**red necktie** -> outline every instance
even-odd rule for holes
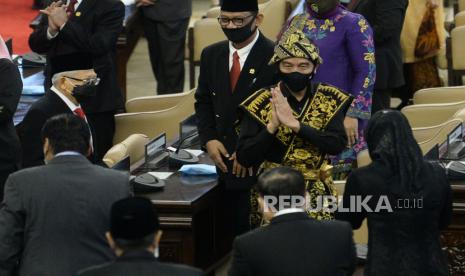
[[[70,1],[67,7],[66,12],[69,15],[67,16],[72,16],[74,14],[75,10],[75,4],[79,1],[75,0],[70,0]]]
[[[233,55],[233,65],[232,65],[230,73],[230,77],[231,91],[234,92],[236,85],[240,75],[241,70],[240,66],[239,57],[237,51],[235,51]]]
[[[86,117],[84,112],[82,108],[80,107],[78,107],[74,109],[73,112],[75,115],[84,120],[86,120]]]

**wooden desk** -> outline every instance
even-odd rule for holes
[[[212,273],[231,249],[231,243],[226,243],[225,239],[232,241],[223,230],[221,223],[219,198],[220,188],[217,183],[217,177],[183,176],[178,171],[166,180],[166,187],[162,192],[147,194],[137,194],[148,198],[152,201],[159,214],[163,234],[160,245],[160,257],[162,261],[186,264],[200,268],[208,273]],[[211,164],[211,160],[203,154],[200,158],[201,163]],[[170,171],[166,166],[157,171]]]

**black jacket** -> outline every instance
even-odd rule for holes
[[[366,217],[368,222],[369,238],[367,261],[364,270],[366,275],[384,276],[391,275],[407,275],[412,276],[435,275],[448,275],[448,266],[439,241],[440,231],[449,224],[452,213],[452,192],[444,171],[439,165],[425,164],[417,181],[423,183],[424,189],[418,198],[394,197],[391,188],[396,177],[389,173],[390,169],[378,162],[374,162],[370,165],[353,171],[349,177],[345,188],[343,200],[344,207],[348,207],[350,202],[349,196],[372,196],[367,205],[375,211],[381,196],[386,196],[393,211],[389,213],[387,209],[381,209],[377,212],[360,212],[356,213],[343,212],[337,213],[336,218],[349,221],[354,229],[359,228]],[[384,201],[383,206],[387,206]]]
[[[376,63],[377,71],[375,89],[383,89],[396,88],[402,86],[405,82],[403,72],[402,52],[400,42],[400,37],[408,4],[408,0],[361,0],[355,8],[354,12],[362,14],[367,20],[373,28],[376,52]]]
[[[58,276],[73,275],[81,269],[113,260],[114,255],[105,238],[105,233],[108,229],[110,221],[110,210],[113,203],[118,200],[129,196],[129,178],[127,174],[93,165],[83,156],[57,156],[46,165],[23,170],[10,175],[5,185],[5,194],[0,213],[0,275],[7,275],[30,276],[35,275]],[[16,267],[19,273],[12,274]]]
[[[236,130],[238,116],[239,104],[254,92],[262,88],[276,83],[276,67],[267,65],[274,52],[274,43],[261,34],[249,54],[242,70],[234,92],[231,93],[229,71],[229,41],[223,41],[212,45],[203,50],[201,58],[200,72],[198,86],[195,96],[196,100],[195,107],[196,113],[198,117],[198,128],[202,147],[210,140],[216,139],[222,142],[230,154],[235,152],[238,138],[237,129]],[[222,179],[237,179],[231,174],[225,175],[220,173]],[[225,160],[231,173],[232,163]]]
[[[22,91],[22,83],[20,74],[16,65],[7,59],[0,59],[0,170],[4,170],[19,167],[20,159],[20,145],[18,137],[16,133],[13,121],[13,116],[16,111]]]
[[[183,265],[160,263],[149,251],[133,251],[125,253],[113,262],[93,267],[83,270],[78,273],[79,276],[128,276],[132,275],[137,276],[150,276],[154,275],[163,276],[200,276],[205,274],[199,270]]]
[[[21,145],[22,151],[22,166],[25,168],[44,164],[43,146],[43,142],[41,138],[41,130],[46,121],[53,116],[65,113],[73,113],[68,107],[61,99],[61,98],[52,91],[48,91],[44,96],[32,104],[32,105],[26,114],[22,122],[16,126],[17,131]]]
[[[320,221],[312,219],[305,212],[286,214],[273,218],[270,224],[238,237],[233,244],[233,261],[229,272],[229,276],[240,276],[245,275],[262,276],[301,276],[316,275],[327,276],[352,275],[355,269],[355,250],[350,225],[344,222],[334,221]]]
[[[47,36],[48,21],[47,16],[42,16],[40,24],[29,37],[29,44],[32,50],[38,53],[47,54],[45,92],[51,87],[51,78],[55,73],[73,70],[94,68],[101,81],[98,87],[97,95],[88,100],[81,102],[84,110],[88,114],[111,111],[121,108],[123,104],[121,91],[116,78],[116,42],[121,31],[125,12],[123,2],[116,0],[83,0],[73,16],[54,39],[48,41]]]

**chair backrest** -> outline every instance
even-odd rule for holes
[[[416,92],[413,96],[413,101],[415,105],[420,104],[427,104],[450,103],[454,103],[458,102],[465,101],[465,86],[455,86],[453,87],[444,87],[430,88],[422,89]]]
[[[364,151],[360,151],[357,156],[357,168],[359,168],[367,166],[370,164],[371,164],[372,161],[369,155],[369,151],[367,150],[362,150]]]
[[[441,129],[435,134],[431,137],[430,138],[418,143],[421,149],[423,154],[425,154],[429,152],[434,146],[442,143],[446,140],[449,133],[458,126],[458,125],[463,123],[463,120],[457,118],[451,120],[443,125]]]
[[[454,19],[455,23],[455,27],[457,27],[464,26],[465,24],[465,11],[462,11],[456,14]]]
[[[145,112],[158,111],[171,108],[175,106],[185,99],[191,96],[192,93],[195,93],[195,89],[194,89],[181,93],[154,96],[142,97],[134,98],[126,102],[126,113]]]
[[[451,67],[455,70],[465,70],[465,52],[463,49],[463,45],[465,45],[465,26],[461,26],[453,29],[451,33],[452,53],[452,63],[453,67]]]
[[[406,116],[412,128],[427,127],[439,125],[447,121],[453,117],[455,113],[465,107],[465,101],[460,102],[443,104],[429,104],[413,105],[404,107],[401,112]]]
[[[151,112],[125,113],[115,115],[115,134],[113,140],[114,143],[118,143],[128,136],[134,133],[142,133],[146,135],[151,139],[152,139],[165,131],[168,141],[173,141],[179,134],[179,123],[186,118],[194,113],[195,93],[191,93],[183,99],[179,104],[169,109]]]
[[[133,164],[142,159],[145,155],[145,146],[149,141],[149,137],[143,134],[132,134],[120,143],[115,145],[107,152],[103,158],[103,162],[108,166],[111,167],[120,161],[126,156],[129,156],[131,164]]]
[[[458,12],[460,12],[465,11],[465,0],[457,0],[458,8]]]
[[[434,126],[428,127],[412,128],[413,134],[418,144],[420,145],[423,143],[428,141],[434,137],[437,137],[437,140],[444,141],[449,133],[457,126],[463,122],[460,118],[454,118],[442,124]]]

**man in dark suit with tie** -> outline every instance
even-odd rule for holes
[[[202,271],[183,265],[161,263],[157,259],[159,243],[162,235],[159,222],[158,216],[150,200],[142,197],[133,197],[120,200],[112,205],[110,217],[110,230],[106,235],[108,242],[118,257],[116,261],[85,269],[78,274],[80,276],[127,276],[131,275],[140,276],[150,276],[154,275],[163,276],[199,276],[203,275]]]
[[[17,170],[20,166],[20,143],[14,127],[13,118],[14,114],[16,111],[22,91],[22,83],[20,74],[17,67],[10,59],[10,55],[6,46],[1,36],[0,37],[0,202],[3,197],[3,190],[4,184],[9,174]]]
[[[373,28],[376,53],[376,81],[373,94],[372,114],[383,109],[390,108],[390,102],[392,90],[400,87],[405,84],[403,72],[402,49],[401,50],[400,38],[406,11],[408,4],[408,0],[353,0],[350,6],[354,12],[362,14]]]
[[[157,94],[177,93],[183,91],[185,70],[184,66],[186,34],[192,12],[192,0],[136,0],[137,6],[141,7],[143,17],[144,29],[147,40],[152,68],[157,84]]]
[[[289,275],[296,276],[319,275],[352,275],[355,269],[356,258],[351,226],[347,222],[311,219],[304,209],[307,201],[306,186],[303,175],[299,171],[286,167],[279,167],[264,172],[258,179],[257,188],[259,195],[258,201],[265,219],[270,221],[269,225],[262,227],[236,238],[233,247],[233,261],[228,275],[232,276],[265,275],[285,276]]]
[[[95,145],[94,153],[97,159],[101,159],[112,145],[114,132],[114,113],[123,107],[122,96],[116,77],[116,42],[121,31],[125,11],[123,3],[118,0],[68,0],[67,5],[61,5],[61,2],[55,2],[42,11],[43,14],[39,25],[29,37],[29,44],[32,50],[38,53],[47,55],[46,78],[45,87],[46,91],[51,85],[51,79],[53,75],[59,72],[83,69],[93,68],[101,80],[98,92],[95,96],[81,103],[91,125],[95,132]]]
[[[108,228],[110,207],[113,203],[130,195],[128,174],[91,164],[86,157],[91,152],[89,127],[84,120],[72,114],[62,114],[47,120],[42,132],[46,165],[22,170],[10,175],[5,185],[5,194],[0,213],[0,275],[13,275],[13,271],[17,271],[19,276],[43,275],[52,276],[74,275],[80,269],[112,260],[115,256],[105,240],[105,232]]]
[[[263,15],[258,12],[257,0],[224,0],[221,7],[221,12],[218,20],[228,40],[214,44],[204,49],[201,56],[200,74],[196,94],[195,110],[198,117],[198,127],[201,143],[216,164],[223,197],[221,201],[226,212],[219,217],[225,220],[225,225],[232,233],[231,237],[245,232],[250,229],[249,221],[250,207],[250,188],[256,181],[251,168],[244,168],[236,160],[235,148],[238,137],[237,128],[239,104],[253,93],[261,88],[272,85],[276,79],[276,67],[267,65],[274,52],[274,43],[259,32],[258,27],[263,19]],[[222,239],[227,244],[228,238]]]
[[[79,101],[87,97],[91,97],[95,89],[95,82],[98,78],[93,70],[80,70],[58,73],[53,78],[53,85],[44,96],[32,104],[21,123],[17,125],[16,129],[20,140],[22,151],[22,167],[25,168],[44,164],[43,144],[40,135],[43,126],[48,119],[56,115],[66,113],[78,115],[83,119],[87,121],[87,116],[82,110]]]

